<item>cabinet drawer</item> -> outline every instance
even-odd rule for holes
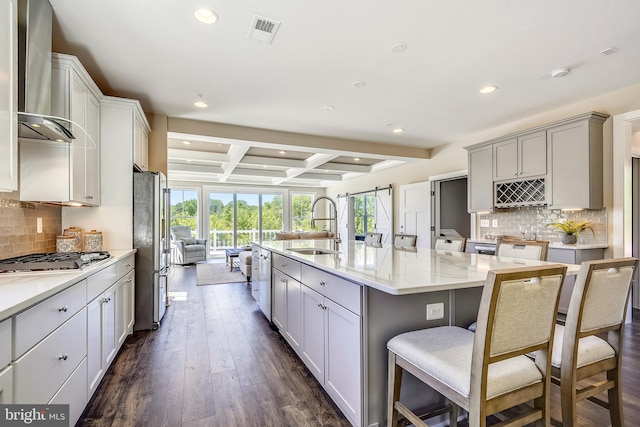
[[[252,245],[252,257],[257,258],[260,256],[260,247],[256,246],[257,245]]]
[[[118,263],[109,266],[94,274],[87,278],[87,301],[90,301],[94,299],[117,281],[121,276],[118,270]]]
[[[118,278],[123,276],[129,272],[134,269],[135,263],[135,261],[134,254],[129,255],[123,259],[117,262],[116,267],[117,265],[117,270]]]
[[[51,400],[48,404],[69,404],[69,425],[74,426],[80,417],[88,401],[87,394],[87,360],[85,358]]]
[[[0,371],[11,362],[12,358],[12,319],[10,318],[0,322]]]
[[[59,326],[70,318],[82,308],[86,305],[86,289],[87,279],[82,281],[19,314],[15,318],[14,359],[19,357]]]
[[[272,256],[272,266],[277,269],[281,271],[287,275],[299,281],[300,281],[301,277],[301,263],[297,261],[290,258],[285,257],[279,254],[274,253]]]
[[[14,403],[47,403],[86,356],[86,308],[84,308],[14,363]]]
[[[306,285],[356,314],[361,315],[361,286],[353,283],[329,273],[323,271],[306,265],[302,265],[302,282]]]
[[[13,366],[9,366],[0,371],[0,404],[13,404]]]

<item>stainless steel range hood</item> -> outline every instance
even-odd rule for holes
[[[73,134],[61,123],[70,122],[63,118],[51,116],[51,71],[52,9],[48,0],[18,0],[18,121],[19,125],[18,136],[22,138],[50,140],[64,142],[71,142],[74,138]]]

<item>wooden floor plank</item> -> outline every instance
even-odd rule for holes
[[[78,422],[78,426],[133,426],[202,427],[290,426],[295,427],[346,426],[350,424],[280,334],[271,327],[258,308],[245,281],[230,284],[199,286],[195,284],[196,266],[174,266],[169,279],[169,292],[174,295],[158,330],[137,332],[128,338]],[[622,366],[624,416],[627,427],[640,425],[640,321],[635,320],[625,328]],[[600,427],[610,425],[606,411],[591,402],[578,402],[578,427]],[[554,386],[552,390],[552,417],[560,419],[559,388]]]

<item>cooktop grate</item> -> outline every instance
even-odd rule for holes
[[[89,264],[109,258],[110,254],[106,251],[101,251],[97,252],[81,252],[59,253],[42,253],[25,255],[7,259],[0,260],[0,272],[31,271],[54,270],[60,270],[79,269]]]

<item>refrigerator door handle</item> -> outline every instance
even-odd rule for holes
[[[163,242],[165,247],[163,248],[165,253],[170,253],[170,241],[171,237],[170,232],[170,188],[163,188],[164,206],[164,226],[165,228],[164,233],[165,237]]]

